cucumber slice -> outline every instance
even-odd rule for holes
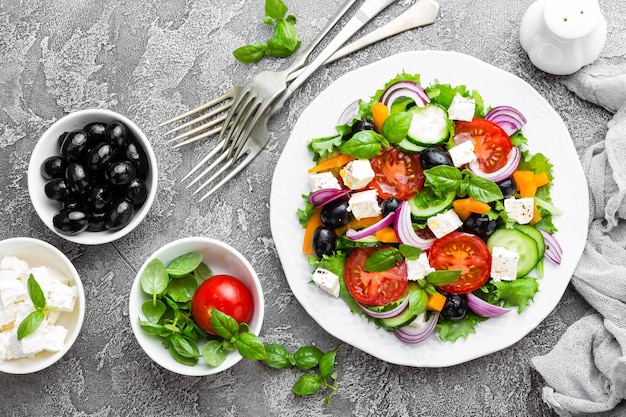
[[[487,245],[490,251],[495,247],[502,247],[519,254],[517,273],[518,278],[523,277],[532,271],[541,259],[536,241],[529,235],[517,229],[498,229],[487,239]]]
[[[427,148],[426,147],[419,145],[416,144],[410,141],[409,139],[405,138],[400,142],[395,144],[396,147],[403,151],[408,152],[417,153],[422,151]]]
[[[411,323],[417,316],[417,314],[412,313],[410,308],[406,308],[403,312],[391,318],[383,319],[379,319],[380,323],[382,327],[388,330],[394,330],[401,327],[405,326]]]
[[[427,146],[431,146],[445,142],[449,137],[449,120],[446,110],[441,106],[434,104],[429,104],[423,107],[413,107],[409,109],[413,114],[412,121],[408,133],[407,138],[412,142],[418,145]]]
[[[437,195],[428,187],[424,187],[422,190],[412,197],[408,199],[408,202],[412,216],[417,220],[425,220],[450,208],[452,205],[456,197],[456,191],[450,191],[442,197]]]
[[[543,258],[545,251],[546,247],[544,239],[542,234],[534,226],[526,224],[519,224],[515,223],[514,228],[528,235],[535,240],[536,245],[537,243],[539,257]]]

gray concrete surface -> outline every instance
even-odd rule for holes
[[[200,205],[178,182],[195,163],[206,145],[201,143],[178,150],[169,149],[157,124],[251,78],[260,69],[281,67],[286,61],[267,59],[248,67],[236,62],[230,52],[244,43],[268,37],[268,28],[262,24],[263,0],[43,0],[0,0],[0,238],[31,236],[52,243],[69,256],[83,278],[87,297],[87,314],[81,335],[64,360],[35,375],[0,375],[0,416],[279,416],[553,416],[541,399],[542,378],[530,367],[530,357],[548,352],[570,324],[590,311],[582,299],[570,286],[555,311],[523,340],[502,351],[461,365],[442,369],[418,369],[387,364],[329,336],[302,309],[287,285],[273,242],[269,224],[269,195],[273,168],[299,114],[319,92],[344,73],[397,52],[421,49],[456,51],[472,55],[523,78],[538,90],[566,121],[580,155],[589,144],[603,137],[610,114],[578,99],[561,84],[560,79],[535,69],[519,45],[518,25],[531,0],[442,0],[439,18],[434,25],[399,35],[317,71],[270,123],[271,142],[240,176],[210,199]],[[155,365],[136,343],[128,320],[128,292],[137,270],[148,255],[167,242],[190,235],[203,235],[227,241],[248,257],[258,273],[265,291],[266,315],[262,336],[266,342],[280,342],[292,349],[311,342],[325,349],[338,347],[339,392],[326,409],[321,396],[297,397],[289,389],[299,374],[295,371],[276,371],[255,362],[243,361],[221,375],[201,378],[178,376]],[[40,135],[50,124],[70,111],[94,107],[110,108],[134,120],[150,138],[156,151],[160,172],[160,185],[157,200],[145,221],[132,234],[116,242],[98,247],[74,245],[49,232],[33,210],[28,195],[26,173],[30,153]],[[286,0],[291,12],[299,18],[297,26],[305,43],[311,40],[340,3],[335,0]],[[609,39],[601,60],[626,54],[626,13],[620,0],[602,0],[601,4],[609,25]],[[412,2],[400,0],[373,22],[380,25]]]

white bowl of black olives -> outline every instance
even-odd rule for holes
[[[146,136],[133,122],[118,113],[102,109],[89,109],[70,113],[53,124],[42,136],[33,150],[29,164],[28,183],[30,198],[37,213],[47,227],[59,236],[76,243],[88,245],[104,244],[119,239],[137,227],[149,210],[156,196],[158,172],[154,152]]]

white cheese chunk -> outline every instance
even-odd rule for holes
[[[16,280],[6,280],[0,281],[0,307],[5,308],[5,309],[16,302],[24,300],[27,294],[26,290],[24,286],[20,280],[14,279]]]
[[[0,332],[0,365],[4,360],[13,359],[14,357],[11,349],[10,338],[10,332]]]
[[[517,270],[519,258],[519,254],[513,251],[510,251],[502,247],[493,247],[492,251],[492,255],[491,278],[495,281],[511,281],[516,279],[517,275]]]
[[[19,279],[22,277],[22,273],[18,272],[19,271],[12,270],[6,269],[8,270],[0,270],[0,281],[13,280]]]
[[[17,311],[17,304],[12,304],[6,308],[0,307],[0,328],[7,327],[13,323],[16,319]]]
[[[319,267],[313,272],[312,279],[318,287],[327,292],[335,297],[339,296],[340,289],[339,278],[335,273],[323,268]]]
[[[68,331],[65,327],[61,326],[50,326],[45,328],[48,330],[45,332],[44,337],[43,350],[52,352],[56,352],[60,351],[63,347]]]
[[[376,190],[367,190],[365,191],[357,192],[351,196],[349,200],[348,211],[352,212],[352,213],[357,220],[364,218],[375,217],[381,213],[381,209],[378,203],[377,194]]]
[[[17,339],[17,328],[11,333],[10,340],[10,344],[13,355],[17,358],[30,357],[44,350],[45,338],[47,330],[47,326],[41,326],[32,333],[24,337],[20,340]]]
[[[450,119],[455,120],[470,121],[473,119],[475,111],[475,100],[471,98],[462,97],[458,92],[454,97],[448,109],[448,115]]]
[[[18,326],[25,317],[33,311],[35,311],[35,307],[29,297],[22,302],[15,304],[16,308],[15,326]]]
[[[340,185],[337,178],[330,172],[323,172],[321,173],[313,173],[309,175],[310,179],[311,190],[316,191],[322,189],[341,189]]]
[[[432,231],[436,238],[440,238],[452,232],[461,227],[463,223],[456,213],[452,208],[442,213],[436,215],[427,219],[427,224],[431,231]]]
[[[469,140],[450,148],[449,153],[455,167],[460,167],[471,162],[476,161],[476,156],[474,152],[475,147],[472,141]]]
[[[407,325],[409,327],[415,328],[419,328],[423,326],[426,323],[425,316],[426,318],[425,313],[424,311],[423,313],[419,314],[412,322]]]
[[[510,220],[512,220],[520,224],[528,224],[532,220],[534,211],[534,198],[531,197],[527,198],[521,198],[517,199],[513,197],[511,197],[504,200],[504,205],[505,211]]]
[[[368,159],[359,159],[348,162],[340,171],[340,174],[343,180],[344,185],[352,190],[356,190],[364,188],[371,182],[375,175],[375,174]]]
[[[407,268],[407,279],[412,281],[416,281],[424,278],[431,272],[436,270],[430,266],[428,258],[426,252],[421,252],[417,260],[408,259],[405,261]]]
[[[26,272],[30,268],[27,262],[16,257],[12,256],[4,256],[0,261],[0,270],[12,270],[21,273]]]
[[[54,280],[51,284],[51,289],[47,299],[47,306],[50,308],[69,312],[73,311],[76,297],[77,297],[77,289],[73,286],[71,287],[66,285],[59,281]]]

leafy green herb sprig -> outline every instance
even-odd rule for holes
[[[36,310],[28,314],[23,321],[19,324],[17,332],[17,339],[21,340],[25,337],[33,333],[38,329],[45,318],[46,308],[46,301],[45,296],[38,282],[37,282],[32,274],[30,274],[27,283],[27,285],[29,296]]]
[[[302,42],[298,37],[298,33],[295,26],[297,20],[295,16],[287,13],[288,9],[285,3],[281,0],[266,0],[265,9],[264,23],[274,27],[274,36],[268,40],[266,44],[259,42],[253,42],[240,47],[233,51],[234,57],[239,61],[246,64],[250,64],[258,61],[265,56],[278,57],[288,57],[298,50]]]

